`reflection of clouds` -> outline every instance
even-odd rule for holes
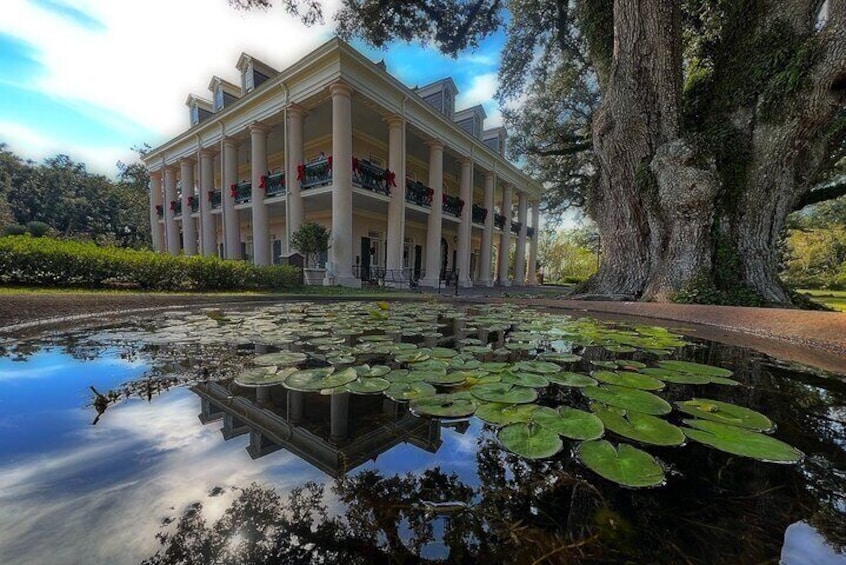
[[[201,500],[206,518],[214,520],[228,507],[235,493],[228,489],[225,495],[212,498],[207,496],[213,486],[243,486],[253,481],[274,486],[282,493],[309,479],[324,480],[324,476],[292,455],[281,451],[253,462],[245,450],[246,436],[225,443],[220,436],[219,425],[202,426],[198,421],[199,399],[186,390],[177,390],[150,403],[135,402],[108,410],[104,427],[88,428],[78,435],[81,443],[64,451],[0,467],[0,563],[135,563],[159,549],[154,536],[165,516],[178,517],[189,504]]]
[[[68,356],[58,353],[44,353],[29,360],[25,363],[16,363],[8,359],[0,359],[0,382],[12,381],[23,379],[41,379],[59,376],[67,373],[69,361]],[[97,359],[81,362],[75,359],[69,362],[79,364],[77,370],[85,371],[100,368],[118,367],[129,370],[147,366],[147,361],[140,358],[132,359],[124,359],[119,357],[106,356]]]
[[[785,530],[785,537],[779,562],[784,565],[843,565],[846,561],[846,555],[836,552],[814,528],[805,522],[801,521],[792,524]]]

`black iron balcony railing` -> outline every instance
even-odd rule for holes
[[[190,208],[192,213],[195,213],[199,211],[199,198],[193,195],[188,198]]]
[[[208,192],[208,198],[212,209],[221,207],[222,202],[222,195],[220,190],[214,190]]]
[[[174,212],[174,216],[178,216],[182,214],[182,204],[180,200],[175,200],[170,202],[170,209]]]
[[[303,190],[329,184],[332,178],[332,161],[331,156],[327,157],[322,157],[309,163],[298,166],[298,178],[301,182],[301,187]]]
[[[496,213],[494,215],[494,225],[496,229],[503,230],[505,225],[506,220],[506,216]]]
[[[479,205],[473,203],[472,214],[472,222],[478,224],[484,224],[487,217],[488,211],[487,209]]]
[[[266,198],[281,196],[286,195],[286,190],[285,173],[279,172],[262,177],[262,185],[265,190]]]
[[[445,194],[443,196],[443,204],[442,206],[443,212],[456,217],[460,217],[465,203],[458,197]]]
[[[413,181],[409,179],[406,179],[406,201],[424,207],[431,207],[434,190],[418,181]]]
[[[252,194],[252,190],[251,181],[244,181],[237,184],[233,184],[230,188],[230,192],[236,204],[241,204],[250,202]]]
[[[163,205],[157,205],[155,206],[156,210],[156,213],[159,218],[163,217],[164,213],[164,209]]]
[[[368,190],[386,195],[390,194],[391,188],[396,186],[396,181],[395,174],[388,170],[377,166],[366,160],[358,160],[354,158],[352,163],[353,169],[353,184]]]
[[[512,220],[511,227],[511,232],[518,235],[521,228],[521,223]]]
[[[527,227],[527,235],[529,238],[533,238],[535,234],[535,228],[533,227]]]

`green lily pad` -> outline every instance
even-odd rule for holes
[[[449,359],[458,355],[458,352],[452,349],[441,347],[432,347],[431,350],[431,356],[435,358],[442,359]]]
[[[553,362],[558,363],[571,363],[580,361],[582,357],[578,355],[570,353],[546,352],[539,356],[539,358],[545,361]]]
[[[519,422],[529,422],[532,418],[532,414],[538,407],[533,404],[512,404],[481,402],[474,415],[484,421],[492,424],[501,426]]]
[[[324,368],[298,371],[290,375],[284,383],[285,387],[291,390],[308,392],[335,388],[343,386],[355,381],[358,377],[354,368],[348,368],[334,374],[334,367],[326,367]]]
[[[665,386],[663,382],[648,376],[637,373],[629,372],[592,371],[591,376],[595,379],[604,383],[638,389],[645,390],[662,390]]]
[[[615,361],[605,361],[593,360],[589,362],[592,364],[592,365],[613,370],[617,368],[617,365]]]
[[[660,367],[681,372],[706,376],[727,377],[732,376],[732,371],[723,368],[696,363],[683,361],[668,360],[659,362]]]
[[[555,363],[542,361],[523,361],[516,364],[514,368],[515,370],[546,375],[547,374],[561,372],[561,367]]]
[[[551,457],[560,451],[563,447],[563,442],[556,432],[547,428],[529,423],[519,422],[502,427],[497,434],[497,438],[506,449],[522,457],[529,459],[539,459]]]
[[[407,363],[411,364],[420,362],[428,360],[430,358],[430,354],[426,351],[420,350],[416,350],[405,353],[401,353],[394,356],[395,361],[399,363]]]
[[[679,428],[664,420],[651,415],[633,411],[628,412],[621,410],[596,408],[595,412],[604,424],[606,428],[619,435],[637,442],[663,446],[672,446],[681,445],[685,440],[685,436]]]
[[[480,364],[479,368],[485,371],[492,373],[499,373],[504,371],[510,368],[511,364],[504,362],[484,362]]]
[[[240,373],[234,380],[239,386],[248,387],[255,387],[270,386],[280,384],[284,382],[291,373],[296,372],[296,368],[292,367],[282,369],[277,372],[275,367],[258,367],[256,368],[248,369]]]
[[[501,382],[502,383],[493,383],[476,385],[470,389],[470,393],[475,397],[482,401],[514,404],[522,404],[534,402],[537,398],[537,393],[535,389]]]
[[[466,397],[453,394],[436,394],[429,396],[413,399],[410,404],[410,408],[415,415],[443,418],[462,418],[471,416],[477,410],[477,404],[475,400]]]
[[[456,386],[465,383],[467,377],[461,372],[452,372],[454,373],[442,374],[433,374],[423,380],[433,385]]]
[[[422,382],[392,382],[389,388],[384,391],[384,394],[393,400],[398,401],[406,401],[434,395],[437,391],[433,385],[420,381]]]
[[[417,371],[435,371],[433,370],[446,371],[450,367],[450,363],[446,360],[442,359],[436,359],[432,358],[424,361],[413,363],[413,369]]]
[[[305,361],[308,357],[305,353],[285,351],[282,352],[272,353],[262,355],[255,357],[252,361],[255,365],[264,366],[271,366],[284,367],[296,365]]]
[[[596,380],[586,375],[572,372],[564,372],[545,376],[552,383],[564,386],[575,387],[595,386],[598,384]]]
[[[627,444],[621,444],[615,449],[614,445],[605,440],[582,442],[577,449],[577,455],[585,466],[604,478],[624,486],[635,488],[652,487],[661,485],[665,480],[664,472],[654,457],[643,451]]]
[[[367,378],[361,378],[346,385],[345,388],[350,393],[363,395],[378,394],[386,390],[391,386],[391,382],[386,379],[378,377],[371,377]]]
[[[509,350],[516,351],[530,351],[536,349],[537,345],[533,343],[525,342],[510,342],[505,344],[505,348]]]
[[[461,349],[462,353],[465,352],[473,354],[482,354],[482,355],[491,353],[493,351],[489,347],[485,346],[473,345],[468,345]]]
[[[544,388],[548,386],[550,381],[545,376],[532,373],[513,373],[507,372],[505,373],[501,373],[501,382],[506,383],[533,388]]]
[[[753,410],[721,401],[703,398],[695,398],[690,400],[676,402],[676,406],[682,411],[697,418],[714,421],[748,429],[766,432],[772,430],[774,426],[772,421],[766,416]]]
[[[701,385],[710,383],[710,377],[688,373],[684,373],[663,368],[643,368],[638,372],[663,381],[678,384],[686,384]]]
[[[359,377],[383,377],[392,371],[390,367],[381,365],[373,366],[372,367],[366,364],[361,366],[355,367],[355,369]]]
[[[562,407],[557,410],[549,407],[538,407],[532,414],[532,419],[536,424],[549,429],[560,435],[577,440],[593,440],[601,437],[604,432],[604,426],[601,420],[595,415],[585,411],[566,407]]]
[[[641,390],[613,385],[602,385],[595,387],[585,387],[580,390],[585,396],[593,400],[597,400],[609,405],[653,415],[663,415],[671,412],[672,408],[665,400],[651,393]]]
[[[805,456],[802,452],[786,443],[765,434],[714,421],[702,420],[684,420],[685,424],[694,428],[681,428],[686,436],[695,441],[732,454],[775,463],[797,463]]]
[[[631,353],[637,351],[637,349],[633,347],[629,346],[619,345],[605,345],[604,348],[609,351],[615,353]]]
[[[708,378],[711,384],[718,384],[730,386],[739,386],[742,384],[734,379],[723,377],[712,376]]]
[[[390,379],[393,381],[402,380],[406,382],[428,381],[431,379],[436,379],[446,375],[446,370],[413,370],[408,372],[404,378],[400,379]]]

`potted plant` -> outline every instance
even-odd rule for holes
[[[312,221],[306,221],[291,235],[291,245],[305,256],[304,281],[306,285],[322,285],[327,269],[319,266],[319,256],[328,250],[330,233],[324,226]]]

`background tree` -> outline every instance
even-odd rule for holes
[[[547,206],[552,210],[584,202],[601,235],[603,260],[600,271],[584,286],[588,292],[626,294],[649,300],[666,300],[695,283],[725,294],[724,301],[744,301],[754,297],[776,303],[790,303],[790,295],[779,279],[779,243],[788,215],[796,209],[846,193],[846,184],[828,182],[843,163],[846,132],[846,0],[556,0],[421,0],[398,3],[385,0],[344,0],[336,16],[341,36],[357,35],[379,48],[396,39],[432,43],[449,55],[476,46],[479,39],[505,25],[509,36],[500,76],[502,102],[526,101],[525,108],[505,114],[529,166],[551,183]],[[283,0],[290,12],[305,8],[312,19],[319,16],[319,1]],[[268,6],[268,0],[232,0],[241,7]]]

